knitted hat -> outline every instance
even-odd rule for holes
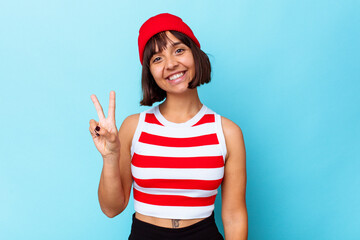
[[[174,30],[182,33],[186,35],[193,40],[196,45],[200,48],[200,44],[199,42],[188,25],[183,22],[182,19],[174,15],[167,13],[163,13],[152,17],[147,20],[141,27],[139,31],[138,42],[140,61],[142,65],[143,59],[143,54],[145,46],[149,39],[158,33],[164,31],[170,30]]]

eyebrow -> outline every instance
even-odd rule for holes
[[[185,44],[181,42],[171,42],[171,46],[174,47],[181,44]],[[162,51],[157,51],[153,54],[157,54],[161,52]]]
[[[176,46],[180,44],[184,44],[181,42],[175,42],[171,44],[173,45],[171,46]]]

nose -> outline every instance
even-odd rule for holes
[[[173,69],[178,66],[178,62],[175,56],[168,56],[166,59],[166,69]]]

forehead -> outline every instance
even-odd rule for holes
[[[178,45],[178,44],[182,43],[181,40],[180,40],[174,36],[171,32],[167,31],[159,34],[155,37],[153,45],[153,49],[154,53],[160,52],[172,46]]]
[[[166,31],[165,33],[167,37],[170,42],[179,42],[180,40],[173,35],[170,31]]]

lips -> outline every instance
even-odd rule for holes
[[[182,82],[183,82],[187,75],[187,71],[182,71],[184,72],[179,72],[175,74],[169,75],[171,76],[166,79],[170,85],[174,86]],[[171,79],[173,80],[170,80]]]
[[[166,79],[170,81],[173,81],[178,79],[182,77],[185,73],[185,71],[180,71],[182,72],[179,72],[172,74],[168,77]]]

